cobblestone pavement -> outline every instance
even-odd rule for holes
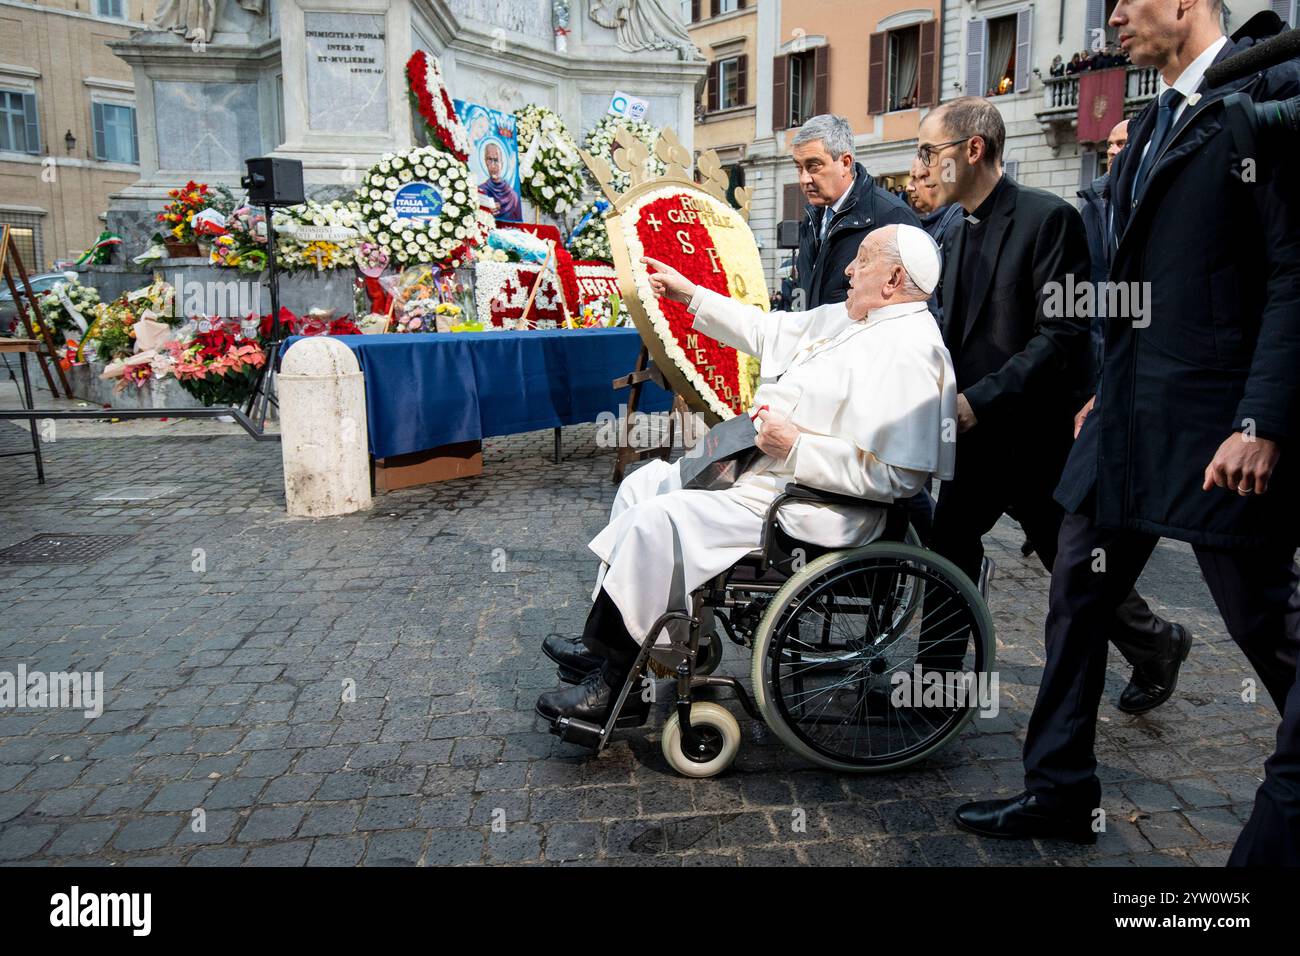
[[[596,758],[549,735],[533,714],[534,699],[555,680],[538,646],[548,632],[580,633],[595,566],[584,545],[602,525],[613,495],[610,452],[596,448],[592,426],[565,429],[566,458],[552,464],[549,431],[486,443],[484,476],[381,496],[369,514],[315,521],[289,519],[284,512],[279,446],[238,437],[84,438],[46,445],[48,484],[36,486],[29,458],[0,459],[0,549],[45,532],[121,535],[119,546],[97,561],[63,565],[0,564],[0,670],[103,670],[107,697],[104,715],[87,721],[79,711],[0,710],[0,859],[7,862],[216,865],[550,863],[669,864],[901,864],[1220,865],[1248,813],[1276,727],[1270,706],[1240,700],[1249,666],[1225,634],[1188,549],[1170,543],[1158,548],[1140,587],[1159,611],[1189,626],[1197,639],[1174,700],[1148,717],[1129,718],[1113,707],[1126,675],[1113,655],[1098,741],[1109,828],[1095,847],[979,840],[954,829],[950,813],[962,800],[1019,789],[1020,747],[1041,668],[1046,576],[1035,560],[1020,557],[1020,531],[1005,521],[989,538],[999,569],[990,600],[998,630],[1002,712],[975,723],[941,755],[907,771],[881,776],[844,776],[803,765],[752,720],[735,767],[721,778],[694,782],[673,775],[658,749],[663,712]],[[159,497],[137,502],[95,501],[96,497],[143,485]],[[730,646],[724,672],[748,674],[747,653]],[[0,450],[19,447],[26,433],[0,422]],[[355,682],[355,702],[341,703],[344,682]]]

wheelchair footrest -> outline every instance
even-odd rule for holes
[[[603,728],[599,725],[569,717],[562,717],[551,726],[551,732],[564,741],[595,749],[599,747]]]

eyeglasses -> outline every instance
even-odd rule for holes
[[[934,165],[936,157],[936,151],[966,142],[973,137],[968,137],[944,143],[929,145],[930,144],[920,146],[917,151],[917,156],[921,163],[927,168]]]

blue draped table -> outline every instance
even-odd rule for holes
[[[380,459],[483,438],[595,421],[602,411],[616,414],[631,393],[610,387],[613,379],[633,371],[641,345],[640,335],[631,327],[593,330],[353,335],[335,337],[355,352],[365,379],[370,452]],[[671,395],[652,382],[644,383],[638,411],[665,411],[671,407]],[[301,337],[293,336],[283,344],[279,357]]]

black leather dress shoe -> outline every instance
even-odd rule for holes
[[[581,639],[566,638],[553,634],[545,639],[542,647],[545,654],[558,665],[557,677],[563,682],[571,684],[578,683],[594,670],[598,670],[603,664],[602,659],[589,651]]]
[[[578,684],[548,692],[540,696],[536,705],[536,713],[553,723],[565,717],[600,725],[604,724],[622,686],[610,687],[601,671],[597,670],[590,673]],[[646,722],[650,707],[649,702],[642,699],[641,693],[629,693],[615,727],[638,727]]]
[[[1121,711],[1130,714],[1140,714],[1151,710],[1167,701],[1175,690],[1181,664],[1188,656],[1192,642],[1191,635],[1180,624],[1171,624],[1176,634],[1168,655],[1137,665],[1133,670],[1129,683],[1121,695],[1118,706]]]
[[[1007,799],[972,802],[960,806],[955,813],[956,823],[964,829],[982,836],[1013,839],[1044,838],[1059,838],[1082,844],[1095,844],[1098,835],[1091,829],[1091,814],[1087,812],[1052,810],[1045,809],[1032,794],[1025,792],[1018,796]]]

